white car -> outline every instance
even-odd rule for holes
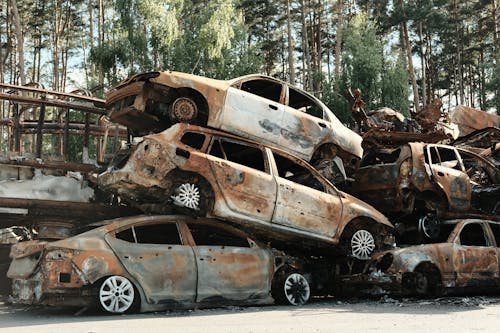
[[[345,127],[333,113],[321,101],[304,91],[274,78],[256,74],[249,75],[225,81],[212,79],[178,72],[166,71],[139,74],[124,81],[108,92],[106,103],[112,121],[125,125],[136,135],[143,135],[164,130],[179,121],[213,128],[279,148],[297,157],[310,162],[334,158],[340,172],[350,174],[357,166],[363,152],[361,145],[362,139],[358,134]]]

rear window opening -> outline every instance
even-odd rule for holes
[[[254,147],[241,144],[220,139],[215,139],[210,150],[210,155],[233,162],[255,169],[261,171],[266,172],[265,163],[263,155],[263,151],[259,149]]]
[[[172,223],[160,224],[136,226],[133,226],[117,233],[116,238],[132,243],[151,244],[158,244],[181,245],[181,241],[176,224]]]
[[[259,96],[279,103],[280,101],[282,87],[279,83],[267,80],[251,80],[242,83],[240,89]]]
[[[221,229],[217,229],[213,227],[207,225],[199,224],[190,224],[188,225],[194,240],[197,246],[221,246],[244,247],[251,247],[247,239],[231,233],[225,230]]]

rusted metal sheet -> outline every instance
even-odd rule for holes
[[[166,129],[176,122],[192,123],[217,129],[277,147],[308,161],[315,158],[319,151],[329,146],[336,146],[348,172],[355,168],[362,155],[361,138],[354,132],[345,127],[327,107],[313,96],[273,78],[260,75],[250,75],[227,81],[216,80],[178,72],[167,71],[140,74],[130,78],[114,87],[107,95],[107,106],[110,118],[114,121],[126,125],[138,136],[153,132],[159,132]],[[270,91],[274,90],[274,96]]]
[[[338,244],[347,225],[358,219],[365,221],[368,229],[382,227],[384,236],[392,226],[386,218],[372,207],[353,197],[339,191],[308,164],[279,150],[272,150],[262,145],[220,132],[186,124],[178,124],[161,133],[145,136],[142,142],[132,149],[126,163],[119,168],[111,166],[109,170],[99,175],[98,180],[101,187],[116,193],[129,203],[149,212],[162,212],[166,206],[176,206],[191,214],[214,216],[258,231],[270,237],[289,240],[308,239],[316,241],[324,247]],[[199,138],[197,142],[187,142],[185,138],[193,135]]]
[[[458,125],[460,132],[460,136],[467,135],[477,130],[484,129],[490,127],[500,127],[500,116],[486,112],[481,110],[475,109],[465,106],[457,106],[451,113],[451,121]]]

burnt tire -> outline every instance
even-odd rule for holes
[[[168,111],[168,115],[172,122],[177,123],[177,122],[184,123],[195,123],[198,118],[199,114],[199,109],[198,105],[194,99],[188,96],[178,96],[170,105]]]
[[[292,305],[296,306],[298,305],[302,305],[308,302],[310,297],[310,287],[307,280],[300,272],[293,270],[280,270],[275,277],[272,285],[271,292],[272,296],[277,304]]]
[[[138,291],[130,280],[125,277],[117,275],[113,275],[101,280],[97,287],[97,304],[100,311],[112,314],[121,314],[134,312],[138,309],[140,297]]]
[[[423,269],[417,268],[415,271],[414,294],[418,296],[436,296],[441,293],[440,282],[440,275],[436,268],[434,269]]]

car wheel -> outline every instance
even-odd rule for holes
[[[211,212],[211,209],[213,205],[213,192],[209,184],[202,178],[196,175],[178,175],[172,184],[172,190],[170,197],[174,205],[179,207],[186,208],[184,213],[192,214],[199,216],[204,216]]]
[[[306,278],[301,274],[295,271],[291,271],[279,274],[278,278],[274,281],[272,289],[272,295],[276,303],[292,305],[302,305],[308,302],[310,295],[310,287]]]
[[[182,96],[177,98],[176,98],[170,106],[169,111],[169,116],[171,120],[175,122],[190,123],[197,119],[198,115],[198,107],[195,101],[188,97]]]
[[[421,272],[416,272],[415,281],[415,292],[419,295],[425,295],[429,294],[429,280],[427,276],[427,275]]]
[[[129,312],[134,308],[138,298],[138,296],[131,281],[122,276],[114,275],[104,279],[100,285],[98,292],[98,304],[101,309],[106,312],[116,314],[121,314]]]
[[[375,239],[371,232],[365,229],[361,229],[356,231],[352,236],[350,241],[351,249],[351,254],[356,258],[361,260],[365,260],[369,259],[376,247]]]
[[[419,228],[424,235],[428,238],[434,240],[438,238],[440,234],[441,230],[440,226],[440,222],[436,214],[434,213],[428,213],[420,218],[419,221]]]
[[[178,186],[175,190],[175,194],[170,197],[174,200],[174,204],[191,209],[198,210],[200,209],[201,196],[201,192],[197,184],[189,183],[183,183]]]

